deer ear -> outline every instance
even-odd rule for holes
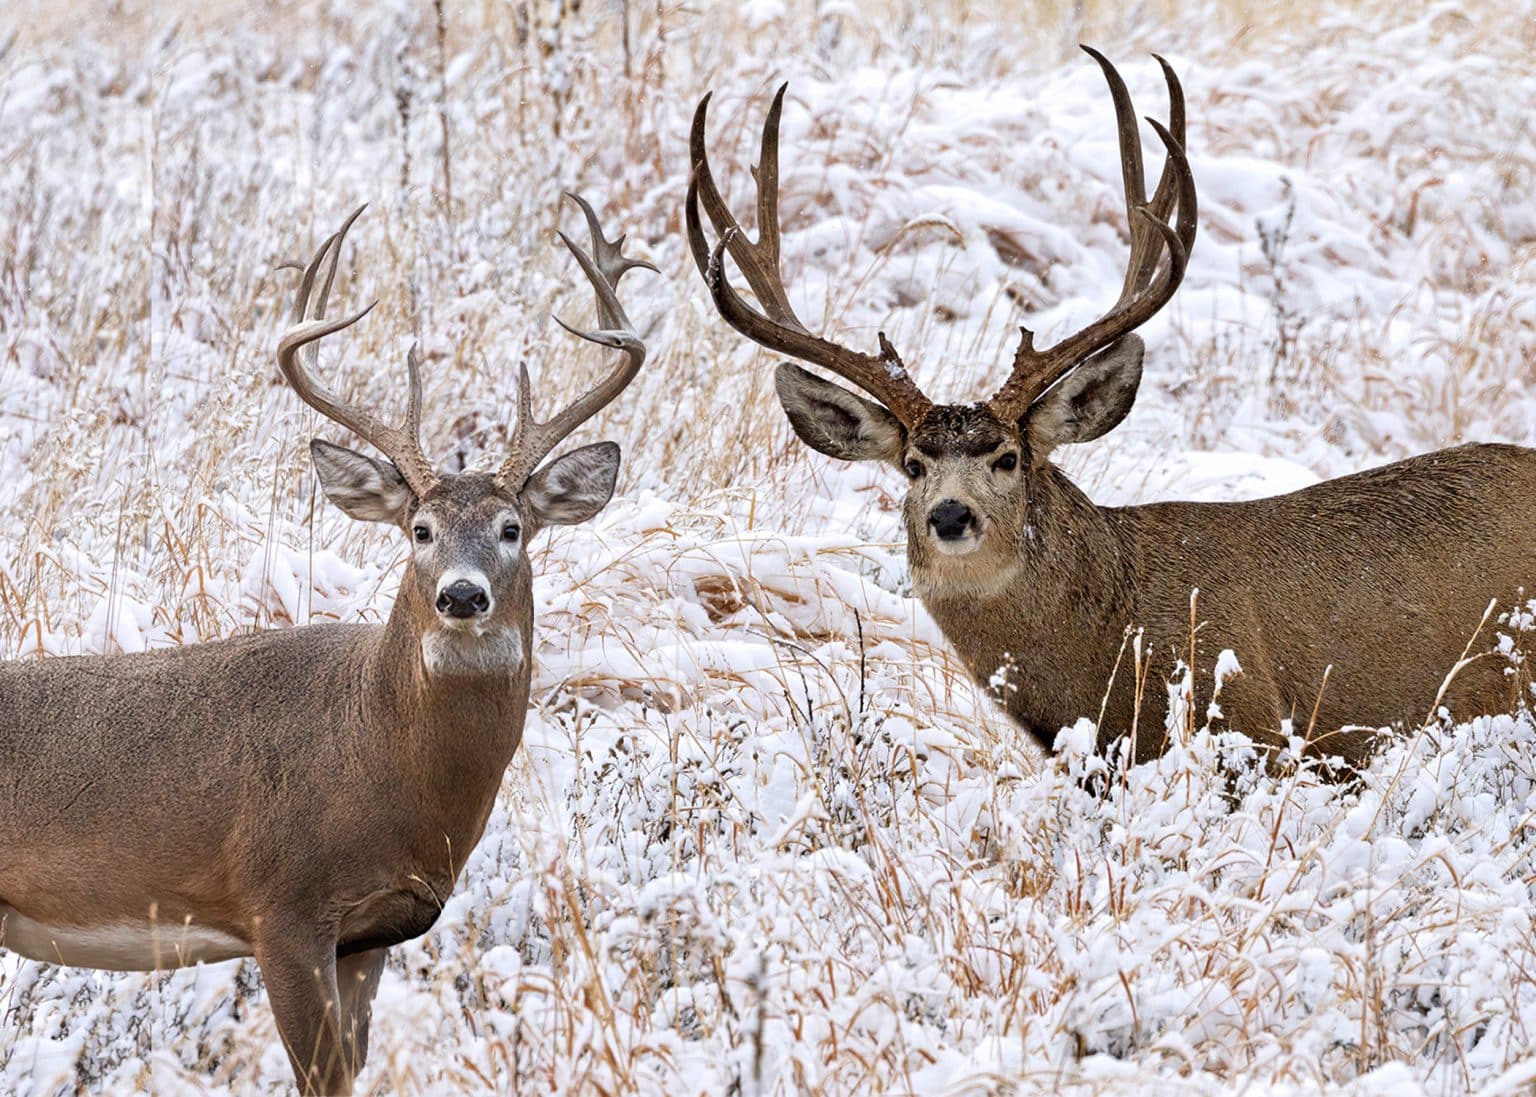
[[[620,464],[621,448],[614,442],[601,442],[573,450],[548,463],[531,476],[524,487],[522,496],[534,521],[540,526],[576,524],[590,519],[603,509],[612,497]]]
[[[1021,424],[1033,452],[1043,456],[1058,445],[1091,441],[1103,435],[1120,423],[1132,408],[1141,378],[1144,344],[1137,335],[1126,335],[1085,362],[1039,398],[1024,415]]]
[[[316,439],[310,442],[312,460],[324,491],[329,499],[347,514],[355,519],[403,524],[415,498],[393,463],[377,460],[344,447]]]
[[[900,422],[889,410],[789,363],[782,363],[775,373],[775,385],[782,405],[798,437],[809,446],[827,455],[850,461],[875,459],[899,464],[905,444],[906,433]]]

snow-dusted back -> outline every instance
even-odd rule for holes
[[[774,362],[718,321],[682,239],[688,119],[711,87],[712,162],[735,209],[750,209],[749,163],[773,88],[789,80],[781,143],[785,272],[796,310],[811,328],[871,352],[882,329],[936,400],[988,396],[1027,323],[1043,346],[1099,314],[1119,293],[1127,240],[1112,112],[1099,70],[1073,44],[1097,43],[1125,73],[1143,115],[1167,111],[1153,49],[1172,60],[1185,84],[1201,229],[1183,289],[1142,332],[1150,348],[1139,402],[1122,428],[1064,460],[1098,502],[1254,498],[1466,439],[1536,443],[1536,26],[1526,5],[1274,4],[753,3],[389,4],[61,6],[18,0],[0,18],[0,656],[131,651],[319,620],[382,620],[405,558],[399,533],[349,522],[316,492],[305,443],[315,433],[344,442],[279,382],[273,357],[298,275],[284,268],[368,200],[342,261],[337,307],[381,305],[322,352],[320,371],[336,389],[394,416],[404,409],[405,349],[422,343],[427,451],[451,471],[501,460],[525,361],[543,412],[595,377],[603,352],[564,335],[549,317],[589,321],[589,293],[553,231],[580,227],[559,193],[578,190],[662,272],[625,278],[624,305],[653,350],[641,378],[572,442],[614,438],[625,450],[617,497],[593,523],[549,532],[535,548],[534,692],[526,739],[487,832],[432,933],[393,952],[375,1011],[368,1093],[1523,1093],[1536,1082],[1536,728],[1527,714],[1411,730],[1351,788],[1323,785],[1310,770],[1227,779],[1245,746],[1202,734],[1092,793],[1092,727],[1064,729],[1056,758],[1042,758],[969,681],[907,587],[897,472],[829,461],[795,441],[772,393]],[[53,968],[0,956],[0,1092],[282,1092],[292,1077],[250,961],[145,977]],[[1535,610],[1495,624],[1515,661]]]

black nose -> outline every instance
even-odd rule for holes
[[[959,501],[951,499],[940,502],[930,513],[928,520],[938,538],[947,541],[961,539],[974,524],[974,516],[969,507]]]
[[[489,611],[490,601],[487,592],[476,584],[465,580],[458,580],[439,592],[436,602],[436,608],[441,613],[454,618],[467,619]]]

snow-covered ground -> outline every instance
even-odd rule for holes
[[[885,329],[935,397],[982,395],[1027,319],[1045,342],[1099,312],[1119,290],[1126,236],[1110,109],[1098,70],[1072,44],[1094,41],[1122,66],[1143,114],[1166,112],[1152,49],[1174,62],[1187,89],[1202,233],[1176,303],[1148,326],[1148,380],[1125,426],[1066,460],[1099,502],[1255,497],[1464,439],[1536,440],[1536,25],[1524,0],[1457,6],[1218,3],[1099,4],[773,2],[695,5],[508,3],[360,5],[52,4],[16,0],[0,14],[0,655],[133,650],[321,619],[380,619],[404,559],[399,535],[351,523],[316,495],[304,440],[337,436],[278,382],[273,354],[295,277],[284,269],[365,199],[338,295],[381,302],[324,366],[363,401],[398,410],[410,340],[426,350],[426,443],[449,469],[498,461],[525,359],[544,408],[592,377],[601,355],[557,331],[550,310],[580,321],[591,304],[553,229],[579,224],[559,192],[580,190],[664,272],[625,279],[625,303],[653,347],[644,375],[580,437],[624,444],[620,496],[593,524],[547,535],[536,553],[537,666],[527,738],[486,835],[433,933],[396,951],[379,995],[367,1088],[381,1092],[801,1093],[1519,1093],[1536,1084],[1536,728],[1527,714],[1418,731],[1382,755],[1357,789],[1323,786],[1308,772],[1240,781],[1237,806],[1217,758],[1238,748],[1201,736],[1098,797],[1083,789],[1085,728],[1044,759],[972,687],[907,588],[895,473],[827,461],[794,441],[771,390],[772,364],[715,319],[680,237],[688,119],[711,86],[716,169],[744,208],[757,127],[776,82],[791,81],[783,132],[785,263],[799,314],[859,347]],[[51,968],[0,958],[0,1093],[281,1091],[290,1074],[252,963],[136,977]]]

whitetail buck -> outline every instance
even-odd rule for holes
[[[545,526],[586,521],[610,500],[621,455],[612,441],[578,448],[539,467],[556,445],[620,394],[641,368],[646,352],[614,293],[624,271],[647,264],[621,255],[623,239],[605,240],[592,209],[578,198],[591,232],[590,256],[561,234],[596,292],[600,331],[572,333],[623,353],[598,384],[546,423],[533,420],[525,369],[511,454],[495,473],[437,474],[419,444],[421,387],[415,350],[408,357],[408,411],[404,427],[390,426],[335,396],[314,374],[318,340],[358,322],[373,306],[338,320],[323,315],[344,238],[357,213],[320,247],[302,277],[293,324],[278,344],[279,368],[302,400],[382,451],[388,463],[316,439],[310,451],[326,494],[352,518],[398,524],[412,543],[397,599],[386,624],[319,624],[144,654],[0,663],[0,945],[33,960],[116,970],[156,970],[250,955],[256,958],[301,1090],[348,1093],[366,1055],[370,1006],[387,949],[431,928],[485,826],[504,773],[521,740],[529,694],[532,612],[529,540]]]
[[[1244,673],[1225,682],[1218,703],[1228,722],[1268,746],[1283,743],[1282,721],[1311,738],[1313,752],[1356,763],[1369,751],[1374,727],[1429,717],[1446,674],[1460,661],[1490,601],[1536,590],[1536,451],[1505,445],[1469,445],[1420,456],[1278,497],[1239,503],[1172,502],[1117,508],[1095,506],[1049,459],[1057,446],[1098,439],[1127,415],[1139,385],[1144,344],[1131,332],[1166,304],[1180,283],[1196,232],[1196,188],[1185,154],[1184,99],[1174,71],[1160,58],[1171,100],[1168,127],[1149,120],[1167,151],[1159,183],[1147,200],[1136,120],[1124,82],[1103,55],[1087,49],[1103,69],[1116,110],[1131,247],[1118,301],[1099,320],[1043,351],[1025,328],[1008,379],[985,403],[935,405],[922,394],[882,332],[877,354],[856,352],[811,334],[791,310],[780,269],[777,142],[783,87],[769,108],[756,171],[758,239],[748,240],[717,189],[705,152],[706,94],[694,117],[686,215],[690,247],[719,313],[734,329],[765,347],[825,368],[874,396],[874,403],[785,362],[776,373],[777,394],[799,438],[837,459],[888,461],[910,480],[903,508],[914,588],[978,683],[991,684],[1011,717],[1049,750],[1057,731],[1083,717],[1098,719],[1100,748],[1125,733],[1139,761],[1166,749],[1167,681],[1179,659],[1196,667],[1194,712],[1207,712],[1218,653],[1232,648]],[[1462,668],[1440,700],[1460,716],[1509,708],[1520,688],[1501,657],[1486,654]],[[722,266],[728,252],[757,298],[756,309],[733,288]],[[1125,644],[1129,629],[1145,630],[1140,672]],[[721,239],[711,248],[701,222],[700,205]]]

